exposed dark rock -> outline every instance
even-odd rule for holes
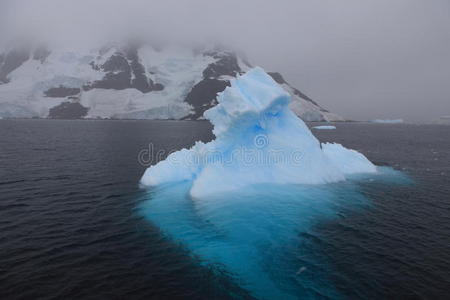
[[[194,109],[194,113],[188,117],[192,119],[197,119],[202,116],[204,112],[215,105],[216,101],[217,93],[222,92],[226,87],[231,85],[228,81],[223,81],[215,79],[206,78],[194,86],[188,94],[184,100],[191,105]]]
[[[6,76],[19,67],[26,61],[29,59],[29,51],[27,51],[22,49],[20,50],[15,50],[11,51],[4,55],[3,60],[3,61],[0,65],[0,82],[6,83],[10,81],[9,80]]]
[[[124,53],[120,52],[117,52],[113,55],[102,65],[97,65],[91,61],[91,65],[94,70],[101,70],[106,72],[105,76],[100,80],[87,84],[82,88],[85,90],[89,90],[95,88],[110,89],[121,90],[129,88],[134,88],[144,93],[146,93],[157,90],[158,91],[165,87],[161,84],[154,84],[152,80],[146,76],[144,67],[140,62],[138,55],[137,48],[135,47],[129,47]]]
[[[87,115],[87,113],[89,109],[85,107],[78,103],[66,102],[64,102],[54,107],[49,110],[49,116],[47,117],[54,119],[79,119]]]
[[[45,62],[46,58],[50,55],[51,52],[49,51],[44,47],[39,47],[34,51],[33,55],[33,59],[35,60],[39,60],[41,63]]]
[[[137,48],[133,47],[127,51],[127,57],[130,62],[131,71],[133,72],[134,76],[131,83],[132,87],[137,89],[144,93],[147,93],[154,90],[153,82],[151,79],[147,78],[145,74],[145,70],[144,66],[140,63],[138,55]]]
[[[269,75],[279,84],[285,84],[286,82],[280,73],[276,72],[268,72]]]
[[[118,53],[117,53],[113,55],[102,65],[101,64],[101,69],[106,72],[130,72],[130,67],[128,63],[128,62],[124,56]]]
[[[98,68],[108,73],[106,73],[103,79],[95,81],[91,84],[87,86],[87,90],[95,88],[109,89],[122,90],[131,87],[131,69],[129,65],[127,60],[122,56],[118,54],[114,54],[105,63]]]
[[[319,106],[318,103],[313,100],[301,92],[297,89],[292,87],[293,91],[293,93],[301,98],[302,98],[316,105],[317,106]]]
[[[203,78],[217,78],[223,75],[227,75],[235,77],[241,72],[237,59],[236,55],[234,53],[226,52],[208,52],[204,54],[211,56],[217,60],[216,62],[209,64],[203,72]]]
[[[60,87],[52,88],[51,88],[44,92],[45,96],[48,97],[60,98],[70,96],[76,95],[80,93],[80,88],[70,88],[62,86],[58,86]]]
[[[101,70],[100,69],[100,66],[99,66],[94,63],[94,61],[91,61],[89,64],[92,68],[93,69],[97,71]]]

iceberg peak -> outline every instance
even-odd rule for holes
[[[252,184],[268,183],[283,184],[320,184],[344,180],[347,175],[357,173],[367,173],[376,172],[376,167],[362,154],[338,144],[320,144],[302,120],[289,109],[290,95],[261,68],[257,67],[231,81],[231,85],[218,95],[218,105],[206,111],[204,115],[214,126],[215,140],[208,143],[197,142],[191,149],[183,149],[173,153],[165,160],[147,169],[141,181],[145,185],[156,185],[173,182],[192,181],[191,195],[198,198],[221,192],[236,190]]]
[[[204,113],[205,118],[209,120],[214,126],[214,133],[217,137],[231,127],[234,127],[242,122],[248,123],[248,121],[258,119],[263,114],[276,114],[287,107],[290,101],[290,95],[279,85],[260,67],[256,67],[243,75],[231,80],[231,86],[227,88],[217,96],[218,105],[210,109]]]

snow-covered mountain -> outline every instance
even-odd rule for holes
[[[186,47],[168,47],[160,48],[144,44],[127,46],[113,45],[96,49],[48,49],[41,47],[33,48],[16,48],[0,52],[0,118],[29,118],[33,117],[52,118],[106,118],[139,119],[202,119],[203,112],[216,104],[216,95],[230,85],[230,79],[245,72],[252,67],[245,59],[233,52],[218,48],[206,49],[193,49]],[[291,109],[305,121],[333,121],[344,120],[339,116],[329,112],[298,90],[287,83],[279,73],[271,72],[270,75],[292,95]]]

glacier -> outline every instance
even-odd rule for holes
[[[191,196],[199,198],[239,189],[248,185],[265,183],[278,184],[323,184],[345,180],[347,176],[358,173],[375,173],[378,169],[362,154],[338,144],[328,143],[321,144],[313,135],[304,122],[293,113],[289,106],[291,96],[261,68],[257,67],[231,81],[231,85],[218,95],[218,105],[206,111],[203,116],[214,125],[213,133],[217,138],[209,143],[198,142],[190,149],[184,149],[170,154],[167,159],[147,169],[141,180],[142,185],[154,186],[171,182],[192,181]]]

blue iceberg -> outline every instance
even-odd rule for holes
[[[396,171],[373,165],[363,154],[334,143],[320,143],[304,123],[288,107],[290,96],[268,75],[260,68],[255,68],[231,82],[231,86],[218,95],[218,104],[203,115],[214,125],[215,140],[208,143],[197,142],[192,148],[174,152],[164,160],[146,170],[141,182],[149,188],[142,203],[140,212],[161,230],[167,237],[185,248],[203,265],[225,274],[254,297],[261,299],[338,298],[342,296],[330,277],[335,271],[329,261],[329,255],[323,254],[311,240],[322,240],[314,230],[316,224],[338,218],[355,209],[364,208],[369,204],[357,182],[376,183],[397,175]]]
[[[142,184],[151,186],[184,181],[193,182],[189,194],[195,198],[203,198],[220,193],[238,190],[250,185],[261,184],[321,184],[342,181],[350,175],[358,173],[374,173],[378,170],[362,153],[344,148],[341,144],[320,143],[313,135],[304,122],[289,109],[290,95],[280,86],[261,68],[254,68],[231,82],[231,86],[218,95],[218,105],[205,112],[204,117],[214,125],[215,140],[208,143],[197,142],[191,149],[184,149],[169,155],[167,159],[147,169],[142,179]]]

